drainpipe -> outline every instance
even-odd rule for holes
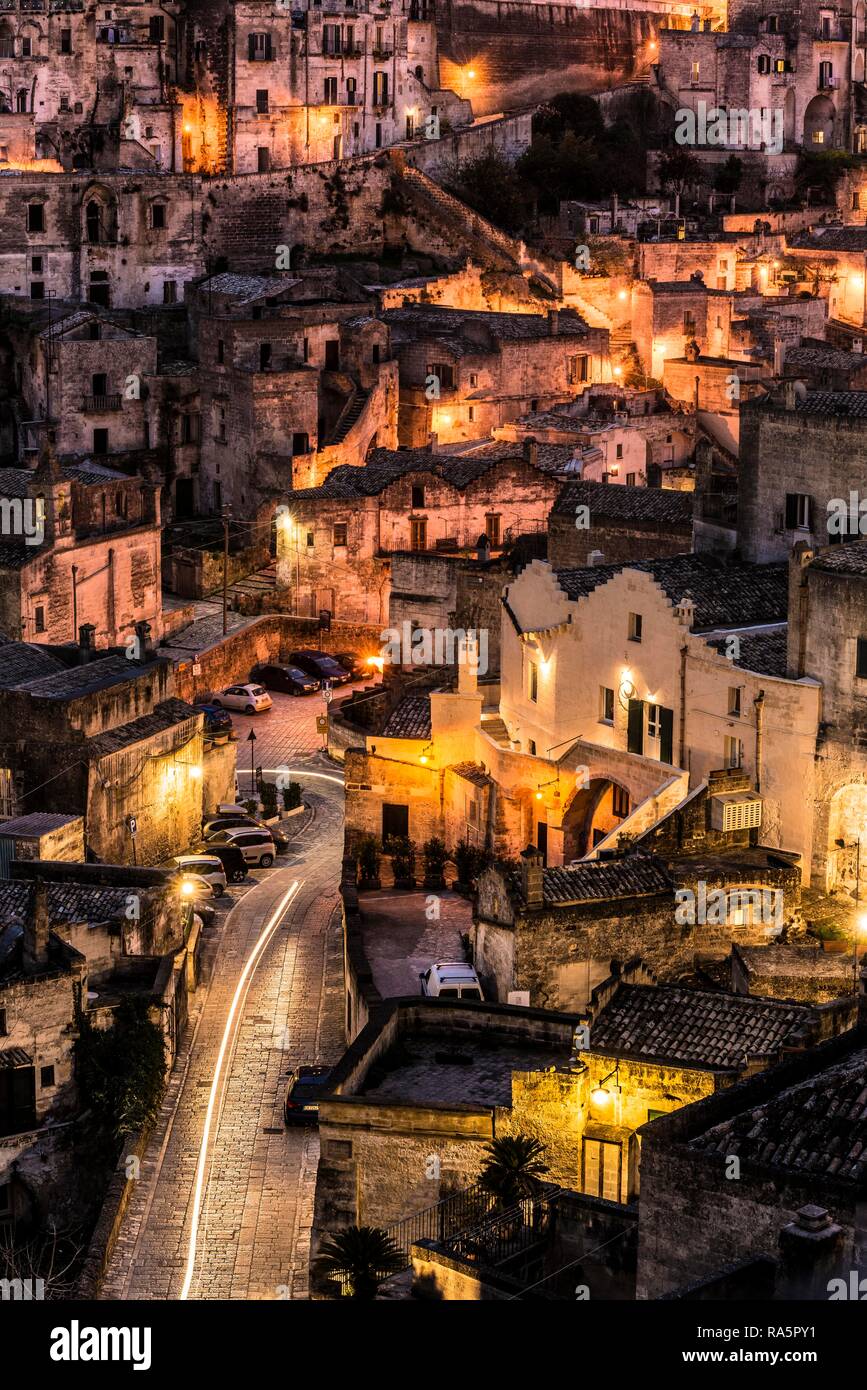
[[[686,741],[686,670],[688,650],[688,645],[684,644],[681,649],[680,682],[679,740],[679,765],[682,769],[685,765]]]
[[[77,582],[78,566],[74,564],[71,566],[72,588],[73,621],[72,625],[73,637],[76,640],[78,635],[77,608]]]
[[[763,721],[765,692],[762,688],[754,700],[756,726],[755,764],[755,789],[757,793],[761,792],[763,746]]]

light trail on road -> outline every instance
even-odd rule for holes
[[[257,964],[281,922],[288,907],[303,886],[304,879],[295,879],[282,898],[264,926],[242,970],[229,1008],[218,1054],[215,1062],[197,1165],[193,1199],[193,1206],[184,1282],[179,1297],[180,1302],[188,1300],[195,1272],[199,1231],[212,1128],[218,1097],[225,1082],[222,1069],[240,1024],[240,1006],[253,977]],[[314,776],[343,787],[343,780],[332,774],[294,768],[262,769],[269,772],[286,771],[302,776]]]

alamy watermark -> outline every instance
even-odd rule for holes
[[[45,537],[45,506],[44,499],[40,497],[32,498],[12,498],[0,497],[0,533],[4,536],[22,537],[27,545],[41,545]]]
[[[380,633],[381,648],[380,657],[385,663],[400,666],[423,665],[453,665],[466,666],[482,676],[488,672],[488,629],[414,628],[409,621],[404,621],[400,628],[387,628]]]
[[[701,99],[694,108],[680,108],[675,115],[675,143],[695,147],[745,148],[755,150],[764,149],[771,153],[782,154],[784,145],[784,121],[782,109],[760,108],[727,108],[711,106]]]
[[[767,926],[783,926],[783,894],[781,889],[766,889],[708,888],[707,882],[699,880],[694,890],[685,888],[675,890],[675,922],[679,925],[734,925],[761,924]]]

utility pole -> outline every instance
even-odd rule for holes
[[[257,736],[253,729],[250,729],[247,740],[250,744],[251,750],[251,798],[255,798],[256,794],[255,750],[255,743]]]
[[[227,632],[228,618],[228,555],[230,510],[225,505],[221,510],[221,515],[223,527],[223,552],[222,595],[222,630],[224,636]]]

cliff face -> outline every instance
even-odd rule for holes
[[[656,55],[647,47],[666,18],[662,12],[632,12],[620,7],[578,8],[574,5],[535,3],[531,0],[435,0],[442,85],[470,99],[477,116],[539,103],[555,92],[569,90],[595,92],[627,82],[646,72]]]

